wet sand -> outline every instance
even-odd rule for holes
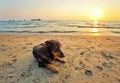
[[[1,33],[0,38],[0,83],[120,83],[120,36],[94,36],[76,35],[72,35],[42,34],[35,35],[35,34],[24,35],[20,34],[8,35],[2,35]],[[47,69],[43,68],[38,68],[37,63],[32,54],[32,48],[36,45],[50,39],[54,39],[60,41],[62,44],[62,49],[65,55],[65,57],[66,63],[64,64],[54,61],[54,65],[58,68],[60,72],[58,73],[54,73],[51,71]]]

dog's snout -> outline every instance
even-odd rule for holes
[[[65,57],[63,53],[61,57],[61,58]]]
[[[59,55],[61,59],[62,58],[65,57],[62,51],[61,51]]]

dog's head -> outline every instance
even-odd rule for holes
[[[64,57],[64,55],[60,48],[61,48],[61,43],[59,41],[53,40],[48,40],[50,41],[45,41],[46,46],[47,45],[51,52],[54,56],[55,57],[60,57],[60,58]]]

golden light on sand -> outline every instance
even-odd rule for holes
[[[99,32],[100,31],[96,28],[92,28],[92,32],[95,33]]]

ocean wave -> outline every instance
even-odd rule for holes
[[[0,21],[0,33],[81,33],[79,34],[84,33],[86,34],[93,33],[92,30],[92,28],[98,28],[98,32],[96,33],[105,33],[109,34],[110,33],[119,34],[120,32],[120,22],[95,22],[95,23],[91,21],[42,21],[44,20],[38,21],[31,21],[28,20],[24,21]]]
[[[110,32],[120,34],[120,31],[112,31]]]
[[[0,33],[75,33],[80,31],[0,31]]]

